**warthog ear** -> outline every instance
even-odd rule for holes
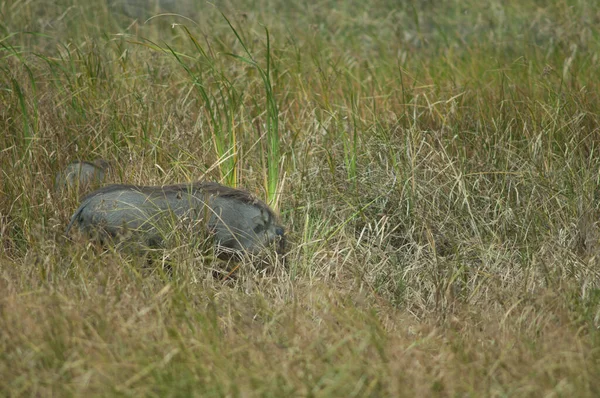
[[[259,233],[265,230],[265,224],[261,222],[256,220],[259,219],[260,221],[260,217],[258,216],[253,219],[254,223],[253,222],[254,227],[253,228],[253,232],[258,234]]]
[[[255,232],[259,232],[267,227],[270,220],[269,214],[264,209],[260,209],[260,215],[258,215],[252,218],[253,224],[255,224],[254,231]]]
[[[110,167],[110,163],[105,160],[101,158],[99,158],[94,161],[94,164],[98,167],[103,170],[108,170]]]

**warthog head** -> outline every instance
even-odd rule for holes
[[[276,243],[280,252],[284,249],[284,229],[280,226],[274,213],[267,205],[244,191],[209,182],[158,187],[122,185],[109,185],[93,192],[86,196],[72,217],[66,233],[76,224],[83,231],[98,236],[101,240],[107,237],[121,237],[121,240],[130,239],[149,247],[163,247],[173,232],[183,226],[184,230],[194,234],[191,238],[212,235],[218,252],[225,256],[227,252],[240,254],[241,252],[256,253],[266,246]]]
[[[60,191],[65,190],[78,189],[82,192],[86,192],[91,188],[96,187],[104,182],[107,173],[109,169],[109,163],[103,159],[96,159],[93,163],[85,161],[76,161],[67,165],[63,171],[58,173],[55,179],[55,190]]]

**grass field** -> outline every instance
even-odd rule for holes
[[[62,0],[56,2],[8,0],[0,4],[0,396],[272,396],[595,397],[600,395],[600,20],[600,5],[594,0],[334,1],[243,0],[228,2],[126,0],[109,4],[104,1]],[[54,176],[72,160],[101,158],[114,165],[108,182],[159,186],[205,179],[245,188],[277,209],[290,241],[285,258],[272,254],[266,269],[245,260],[226,279],[214,277],[214,269],[231,268],[188,244],[167,250],[173,272],[129,254],[64,237],[64,230],[81,194],[54,191]]]

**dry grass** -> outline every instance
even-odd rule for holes
[[[167,0],[152,3],[190,18],[164,15],[131,23],[136,10],[99,2],[65,0],[56,6],[38,2],[0,2],[0,381],[0,396],[598,396],[600,392],[600,272],[599,255],[600,110],[600,11],[590,2],[481,1],[411,2],[399,6],[388,2],[225,2],[215,6],[190,0],[171,10]],[[62,236],[80,193],[56,193],[53,188],[54,175],[72,160],[109,159],[112,182],[157,185],[207,179],[242,186],[276,206],[289,233],[290,249],[284,260],[273,255],[267,269],[245,260],[237,268],[205,256],[198,248],[183,245],[158,254],[150,267],[145,259]],[[225,281],[214,275],[223,268],[232,274]],[[168,256],[172,270],[166,273],[160,261]]]

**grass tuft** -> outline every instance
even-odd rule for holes
[[[600,303],[599,239],[600,127],[599,106],[600,12],[591,2],[537,1],[357,2],[243,1],[215,6],[194,0],[137,2],[67,0],[41,7],[31,2],[0,3],[0,378],[1,396],[125,395],[376,396],[598,396]],[[110,183],[162,185],[207,179],[247,189],[277,208],[287,232],[288,252],[228,263],[214,258],[203,235],[175,234],[167,224],[164,234],[173,245],[145,256],[62,235],[82,193],[54,191],[54,178],[70,161],[99,159],[111,162]]]

